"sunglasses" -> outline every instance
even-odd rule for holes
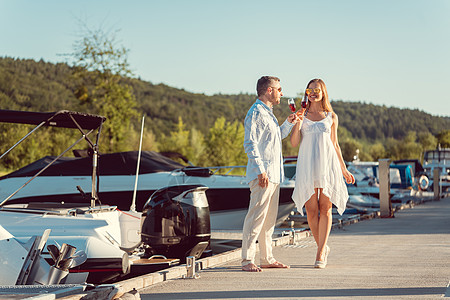
[[[315,94],[319,94],[321,91],[321,89],[319,88],[309,89],[309,88],[305,90],[305,93],[308,95],[312,94],[314,92]]]
[[[275,89],[279,91],[281,94],[282,88],[280,87],[281,88],[271,87],[269,88]]]

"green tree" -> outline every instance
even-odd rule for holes
[[[175,131],[171,132],[169,136],[163,134],[159,141],[158,146],[159,151],[164,152],[174,152],[179,153],[185,156],[189,159],[186,155],[188,152],[187,148],[189,147],[189,131],[185,129],[185,125],[181,117],[179,117],[177,127]]]
[[[450,148],[450,130],[444,130],[440,132],[437,137],[439,143],[441,147],[446,148]]]
[[[339,125],[337,133],[338,135],[338,141],[345,141],[347,139],[351,139],[353,134],[344,127],[340,126]]]
[[[398,159],[401,157],[400,152],[400,145],[401,141],[399,141],[393,138],[388,138],[385,143],[386,155],[385,159],[386,158],[394,159]]]
[[[205,161],[204,155],[205,153],[205,146],[204,137],[201,132],[195,129],[190,130],[186,130],[185,125],[181,117],[179,117],[177,128],[175,131],[171,132],[169,136],[163,135],[159,143],[158,147],[159,151],[164,152],[175,152],[181,154],[189,160],[192,164],[197,165],[203,164],[201,163]]]
[[[154,151],[158,152],[159,151],[158,147],[158,143],[156,138],[152,130],[148,129],[145,126],[142,139],[142,150],[147,151]],[[139,129],[136,128],[132,130],[128,136],[128,139],[130,146],[135,145],[131,148],[135,149],[133,150],[138,149],[138,146],[140,142],[140,137],[141,131],[139,126]]]
[[[80,137],[79,132],[72,129],[57,128],[51,127],[41,127],[36,133],[31,135],[3,158],[1,162],[4,170],[11,171],[22,167],[49,154],[55,156],[61,153]],[[16,124],[0,124],[0,151],[2,154],[28,133],[36,127],[32,125]],[[85,145],[81,142],[77,145]]]
[[[339,147],[340,145],[342,155],[345,161],[352,161],[356,158],[357,152],[357,151],[361,151],[362,145],[356,140],[352,137],[352,133],[345,128],[346,127],[339,126],[337,131],[338,139]]]
[[[188,149],[189,151],[188,156],[190,161],[195,165],[201,165],[205,160],[205,149],[206,151],[205,140],[204,135],[198,130],[194,128],[190,131],[189,142],[190,140],[190,146]]]
[[[370,146],[369,147],[369,153],[374,161],[378,161],[380,159],[386,158],[386,150],[382,143],[376,143]]]
[[[122,46],[117,46],[116,32],[111,34],[99,29],[93,31],[85,26],[85,35],[82,39],[75,42],[73,55],[74,61],[74,77],[77,83],[77,88],[74,95],[80,100],[81,106],[86,108],[93,113],[104,115],[107,119],[102,130],[102,144],[106,144],[106,151],[121,151],[128,150],[127,134],[131,129],[131,122],[137,115],[135,110],[137,103],[134,95],[131,86],[123,82],[123,77],[130,75],[131,73],[127,59],[128,49]]]
[[[437,144],[437,138],[429,132],[421,132],[419,133],[418,134],[418,141],[420,145],[421,145],[423,150],[431,150],[436,148]]]
[[[232,123],[226,121],[224,117],[221,117],[217,119],[212,128],[210,128],[208,136],[206,140],[206,147],[207,163],[211,166],[219,166],[242,165],[246,164],[247,158],[243,148],[244,134],[244,128],[242,124],[236,121]]]
[[[416,142],[417,138],[417,134],[413,131],[409,131],[407,135],[402,139],[400,144],[399,145],[399,151],[398,156],[394,159],[420,159],[420,158],[422,151],[422,146]]]
[[[342,154],[343,157],[345,161],[353,161],[357,153],[357,149],[361,149],[361,144],[354,139],[346,139],[343,141],[339,141],[340,146]]]

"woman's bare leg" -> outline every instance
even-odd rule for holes
[[[307,215],[308,224],[317,245],[319,246],[319,210],[318,193],[318,189],[315,189],[315,194],[305,203],[305,207]]]
[[[332,204],[329,198],[323,194],[321,188],[318,203],[320,213],[318,225],[318,242],[316,241],[318,245],[318,252],[317,250],[316,260],[323,261],[324,259],[325,249],[331,229],[332,223]]]

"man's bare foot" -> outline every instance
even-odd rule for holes
[[[262,269],[255,265],[256,264],[251,263],[249,264],[248,264],[244,266],[242,266],[242,270],[244,271],[251,272],[262,272]]]
[[[277,261],[273,263],[268,265],[261,265],[261,268],[289,268],[291,267],[280,262]]]

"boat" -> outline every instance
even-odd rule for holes
[[[230,175],[230,173],[246,166],[200,167],[183,165],[159,153],[151,151],[142,151],[140,158],[140,163],[136,197],[134,205],[137,211],[141,211],[150,196],[161,187],[183,185],[200,185],[208,187],[206,194],[209,203],[211,230],[242,230],[250,199],[250,190],[244,175]],[[55,202],[86,203],[86,194],[91,192],[91,175],[88,167],[92,160],[91,156],[85,157],[64,157],[45,170],[42,174],[31,183],[26,191],[22,191],[10,199],[10,203],[28,203],[39,202],[43,200]],[[98,177],[98,199],[102,204],[115,205],[121,210],[129,210],[132,204],[133,191],[136,175],[136,166],[139,155],[138,151],[100,154],[98,160],[98,168],[96,176]],[[48,156],[34,162],[18,170],[0,178],[0,197],[4,197],[25,182],[40,169],[55,158]],[[277,224],[283,223],[295,206],[291,198],[294,185],[294,180],[287,177],[280,187],[280,200],[277,220]]]
[[[364,214],[379,211],[380,209],[380,201],[378,198],[368,195],[364,195],[360,193],[358,193],[354,191],[350,191],[349,196],[346,207],[346,212],[343,213],[348,213],[347,211],[351,209],[355,209],[358,214]]]
[[[365,195],[369,195],[373,197],[379,198],[379,179],[378,162],[367,162],[355,161],[353,162],[348,162],[347,167],[355,176],[356,181],[354,185],[348,185],[348,190],[354,193],[359,193]],[[391,200],[396,195],[403,195],[406,189],[410,194],[414,187],[414,179],[411,166],[408,164],[396,164],[392,163],[389,168],[390,188],[390,194]]]
[[[440,194],[450,191],[450,148],[441,148],[440,145],[436,149],[432,150],[428,150],[424,152],[423,163],[423,167],[427,176],[430,180],[430,188],[434,185],[432,185],[434,178],[434,168],[440,168],[439,181],[440,179],[439,186],[441,190]]]
[[[68,111],[62,111],[47,113],[0,110],[0,122],[37,125],[33,130],[3,154],[0,158],[4,157],[20,143],[42,126],[48,126],[77,129],[82,135],[77,141],[59,155],[44,163],[38,168],[33,169],[33,174],[22,178],[18,185],[10,183],[1,186],[0,213],[0,225],[20,243],[25,243],[33,236],[37,236],[48,230],[47,251],[41,251],[44,258],[50,266],[63,243],[85,252],[86,260],[82,263],[69,269],[67,274],[60,281],[64,283],[105,283],[129,276],[136,272],[151,272],[181,262],[188,256],[200,257],[208,245],[210,237],[209,216],[209,208],[205,193],[206,187],[201,185],[185,185],[181,184],[174,186],[162,185],[149,196],[143,206],[145,209],[140,212],[133,210],[120,210],[117,206],[101,203],[98,194],[98,142],[102,125],[106,118],[100,116]],[[42,174],[66,159],[62,156],[82,140],[87,141],[90,151],[89,163],[80,168],[89,173],[89,196],[79,185],[75,186],[81,196],[78,201],[69,201],[59,189],[67,183],[56,180],[42,186],[36,185]],[[37,197],[18,197],[22,195],[31,195],[46,190]],[[89,136],[94,133],[96,137],[93,141]],[[171,255],[162,259],[161,255]]]
[[[52,247],[52,263],[48,264],[44,257],[42,256],[42,252],[49,236],[51,230],[47,229],[41,233],[41,235],[32,236],[28,241],[24,242],[20,241],[2,226],[0,224],[0,264],[2,267],[0,274],[0,286],[25,285],[51,285],[60,284],[62,280],[68,275],[68,270],[85,262],[86,258],[86,254],[82,251],[76,252],[76,248],[67,244],[62,244],[61,248]]]
[[[419,198],[432,197],[432,180],[429,180],[429,176],[418,160],[410,159],[405,159],[401,160],[394,160],[390,165],[389,171],[390,173],[390,200],[393,205],[409,204],[414,202]],[[348,185],[348,189],[349,193],[357,193],[374,197],[379,199],[378,168],[378,162],[352,162],[348,164],[348,168],[355,176],[356,182],[354,186]],[[368,176],[361,180],[364,175]]]
[[[402,159],[400,160],[394,160],[393,163],[395,165],[410,165],[411,167],[411,171],[413,175],[414,179],[413,178],[414,189],[422,191],[426,191],[430,189],[430,180],[429,176],[418,159]]]

